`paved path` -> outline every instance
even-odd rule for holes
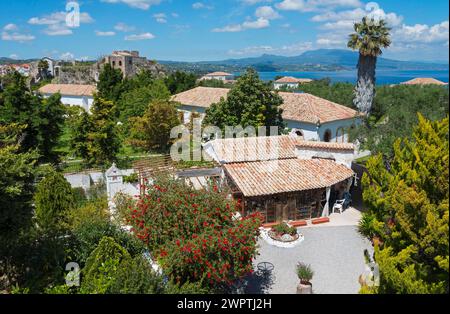
[[[255,272],[259,262],[270,262],[275,266],[272,275],[264,276],[257,272],[250,278],[246,293],[280,293],[287,294],[296,293],[296,287],[298,283],[298,278],[295,272],[295,266],[299,262],[310,264],[315,274],[312,280],[314,294],[323,294],[335,293],[342,294],[353,294],[358,293],[360,286],[358,282],[358,277],[364,270],[364,248],[372,252],[370,242],[361,237],[357,231],[356,226],[326,226],[314,228],[300,228],[306,239],[296,248],[280,248],[271,246],[262,240],[259,241],[260,249],[260,255],[254,260]]]

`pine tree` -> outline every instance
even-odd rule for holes
[[[71,136],[70,145],[71,149],[76,156],[81,158],[86,161],[89,159],[89,142],[88,144],[89,133],[92,128],[91,120],[89,115],[86,111],[82,110],[73,120],[73,127],[71,130]]]
[[[62,133],[64,121],[64,115],[66,111],[64,106],[61,102],[61,98],[60,94],[55,94],[46,99],[42,99],[39,108],[39,114],[38,143],[38,148],[41,155],[41,159],[42,161],[55,163],[59,161],[59,157],[55,149],[58,144],[59,139]]]
[[[32,201],[36,171],[35,166],[37,160],[37,156],[36,152],[21,153],[19,150],[19,144],[23,128],[17,125],[3,125],[0,123],[0,226],[0,250],[7,247],[12,242],[12,239],[17,238],[21,231],[30,226],[32,214]]]
[[[121,87],[123,80],[123,75],[120,69],[115,69],[109,64],[105,64],[102,70],[99,75],[99,80],[97,85],[98,93],[99,97],[109,100],[113,101],[117,101],[120,95]]]
[[[64,229],[65,225],[68,221],[68,214],[69,210],[73,209],[75,202],[71,186],[67,181],[62,174],[52,170],[37,186],[36,192],[34,197],[35,205],[35,210],[37,222],[40,228],[46,232],[51,233],[56,233]]]
[[[113,101],[108,101],[96,96],[94,99],[93,109],[92,107],[91,126],[88,136],[88,163],[95,165],[104,165],[112,162],[116,160],[116,156],[120,147],[116,130],[115,113],[115,107]]]
[[[448,118],[434,122],[428,121],[419,114],[417,126],[414,130],[412,139],[398,139],[394,146],[394,156],[392,160],[384,160],[380,154],[367,161],[368,175],[363,176],[363,197],[368,208],[368,213],[375,216],[375,223],[381,223],[384,228],[376,228],[382,244],[376,248],[375,259],[380,268],[381,277],[379,293],[449,293],[449,171],[448,167],[449,157],[449,137]]]

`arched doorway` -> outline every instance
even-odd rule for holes
[[[330,142],[332,137],[331,130],[327,129],[324,134],[323,141],[326,142]]]

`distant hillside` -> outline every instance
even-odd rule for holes
[[[253,67],[260,71],[276,72],[277,71],[334,71],[352,69],[356,67],[358,59],[358,53],[350,50],[330,49],[320,49],[318,50],[308,51],[298,56],[288,57],[265,54],[259,57],[238,59],[231,59],[219,61],[187,62],[159,61],[163,64],[165,64],[170,68],[177,68],[189,70],[195,72],[206,72],[214,70],[239,71],[248,67]],[[414,62],[393,60],[380,57],[377,64],[377,68],[381,70],[449,70],[449,64],[439,64],[427,62]]]
[[[0,65],[11,64],[19,64],[30,63],[37,60],[39,59],[30,59],[18,60],[5,57],[0,57]]]

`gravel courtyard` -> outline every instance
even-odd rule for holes
[[[358,278],[365,268],[363,251],[367,249],[372,252],[370,242],[360,236],[355,226],[326,226],[314,228],[300,228],[306,239],[295,248],[280,248],[268,245],[264,240],[259,240],[260,247],[259,251],[260,255],[254,260],[255,272],[248,280],[246,293],[260,293],[289,294],[296,293],[296,287],[298,283],[298,278],[295,272],[295,267],[298,262],[310,264],[314,272],[314,276],[312,280],[314,294],[353,294],[358,293],[360,286],[358,282]],[[273,264],[274,269],[269,276],[264,276],[257,272],[257,263],[268,262]]]

